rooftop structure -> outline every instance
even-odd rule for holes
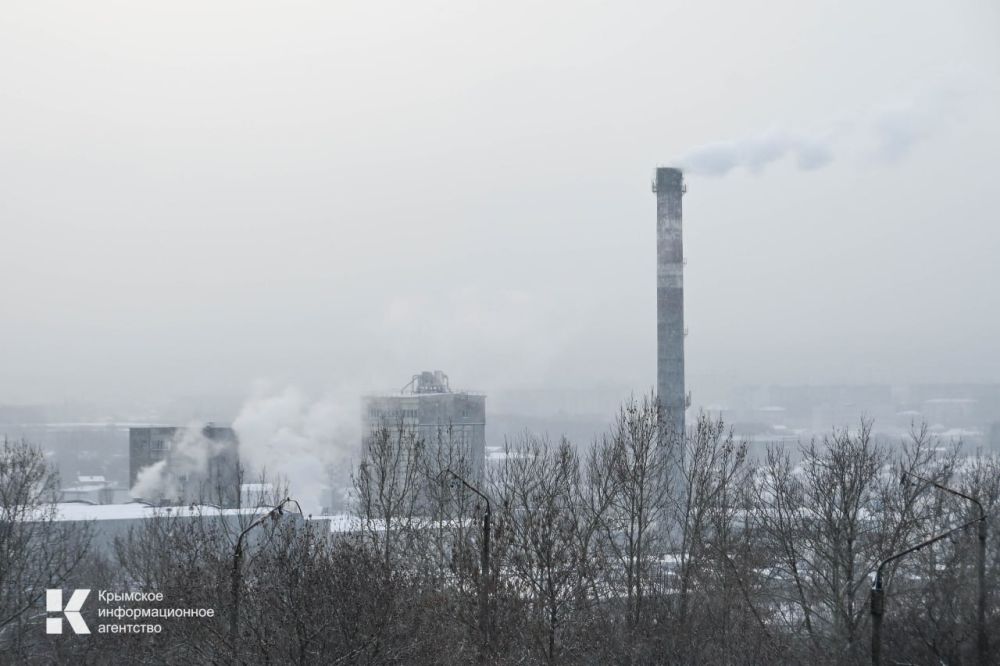
[[[418,394],[451,393],[448,376],[440,370],[435,371],[424,371],[413,376],[411,380],[401,391],[401,393]]]

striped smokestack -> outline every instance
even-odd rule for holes
[[[687,406],[684,369],[684,315],[682,217],[682,199],[685,189],[682,171],[675,168],[657,168],[654,189],[657,201],[657,390],[664,417],[664,436],[672,432],[682,436],[685,430],[685,410]]]

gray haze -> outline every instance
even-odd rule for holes
[[[1000,381],[1000,236],[996,180],[1000,138],[1000,12],[995,2],[778,2],[767,13],[738,2],[247,2],[58,2],[8,1],[0,10],[0,402],[157,401],[185,395],[244,395],[258,378],[315,392],[400,387],[415,370],[441,367],[461,386],[491,391],[576,386],[650,388],[655,380],[655,203],[649,184],[656,164],[677,164],[689,169],[685,216],[688,383],[698,403],[741,383]]]

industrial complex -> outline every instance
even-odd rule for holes
[[[7,432],[21,432],[53,449],[55,463],[66,467],[63,477],[77,481],[64,483],[61,500],[87,504],[118,504],[128,498],[164,505],[209,501],[222,508],[241,504],[239,440],[234,428],[212,424],[195,426],[115,424],[46,424],[41,416],[21,410],[4,421]],[[1000,423],[994,418],[1000,401],[1000,385],[939,385],[892,387],[887,385],[764,387],[736,387],[728,404],[701,405],[708,412],[722,417],[754,442],[783,441],[811,436],[835,424],[844,424],[864,413],[874,417],[887,434],[898,435],[915,422],[926,421],[935,435],[962,440],[976,448],[1000,450]],[[692,405],[685,378],[685,350],[683,198],[687,190],[682,170],[670,167],[657,167],[652,185],[656,206],[656,390],[662,412],[663,441],[674,442],[686,432],[686,410]],[[362,396],[360,454],[363,460],[372,434],[379,428],[405,428],[430,448],[445,442],[461,451],[475,476],[481,478],[487,459],[486,397],[483,393],[452,389],[448,375],[440,370],[415,373],[401,389]],[[127,430],[127,483],[115,465],[123,466],[122,433]],[[494,450],[506,433],[493,434]],[[96,436],[107,433],[107,439],[91,445]]]

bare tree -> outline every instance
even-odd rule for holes
[[[642,623],[645,597],[654,560],[660,563],[664,550],[672,486],[671,481],[672,459],[665,440],[660,437],[660,410],[655,396],[645,396],[639,403],[632,398],[622,406],[609,433],[599,441],[590,459],[588,481],[594,489],[597,502],[592,504],[605,538],[604,543],[615,566],[610,573],[612,586],[623,591],[626,602],[625,613],[626,622],[632,631]],[[622,577],[620,587],[614,577],[619,571]]]
[[[772,556],[772,585],[775,607],[786,629],[794,635],[802,628],[809,657],[817,661],[860,662],[868,658],[868,601],[872,575],[882,559],[909,542],[916,530],[927,528],[927,513],[916,500],[916,491],[899,483],[899,468],[933,476],[934,451],[920,438],[899,447],[894,464],[887,448],[873,439],[871,420],[862,420],[856,431],[836,430],[820,442],[813,441],[800,447],[801,461],[794,466],[787,451],[772,447],[755,485],[754,527],[759,533],[762,545]]]
[[[737,440],[721,419],[715,420],[701,413],[694,427],[683,440],[683,454],[677,462],[679,470],[672,476],[679,481],[672,518],[673,556],[675,563],[676,604],[672,605],[676,655],[686,661],[714,661],[722,658],[718,647],[739,641],[749,662],[762,657],[772,646],[764,612],[756,598],[759,587],[752,534],[745,528],[748,499],[746,492],[754,468],[749,464],[747,442]]]
[[[583,597],[585,563],[581,559],[580,538],[580,517],[578,507],[580,475],[578,458],[567,440],[553,446],[545,439],[526,434],[522,438],[505,447],[505,459],[495,470],[490,484],[494,497],[498,500],[497,547],[498,567],[507,573],[501,582],[508,595],[526,595],[530,600],[530,622],[525,626],[540,654],[549,662],[561,660],[570,647],[561,640],[571,629],[571,620]]]
[[[23,656],[42,633],[39,613],[44,613],[42,602],[47,588],[60,588],[86,557],[92,532],[87,524],[60,521],[55,501],[59,485],[55,471],[48,465],[41,450],[24,441],[11,441],[4,439],[0,454],[0,652],[12,657]]]
[[[393,559],[407,550],[405,540],[411,537],[413,524],[424,483],[422,459],[426,448],[424,441],[414,429],[408,427],[401,420],[394,428],[385,423],[374,428],[366,440],[363,460],[354,481],[358,515],[364,525],[366,535],[381,552],[386,571],[393,569]]]
[[[944,663],[975,663],[977,659],[979,583],[978,579],[979,547],[977,526],[972,526],[911,555],[896,568],[885,618],[884,649],[898,660]],[[987,512],[989,537],[984,570],[987,644],[985,648],[990,664],[1000,658],[1000,646],[989,639],[1000,631],[1000,618],[995,611],[1000,572],[996,512],[1000,505],[1000,460],[980,454],[964,457],[951,454],[931,469],[939,474],[926,479],[958,491],[979,501]],[[920,479],[914,479],[911,485],[919,494],[916,502],[924,527],[918,533],[929,535],[944,532],[959,525],[977,522],[978,507],[973,503],[940,490]],[[925,426],[917,431],[913,438],[928,439]],[[931,448],[940,449],[939,443],[931,441]]]

